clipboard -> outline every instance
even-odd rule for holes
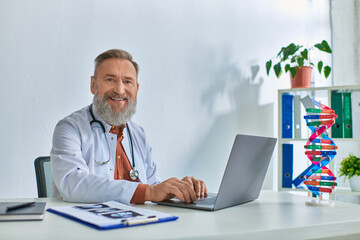
[[[83,224],[98,230],[105,230],[130,227],[164,222],[177,220],[179,217],[156,211],[138,208],[123,204],[114,201],[104,202],[104,203],[80,205],[54,207],[47,209],[47,211]]]

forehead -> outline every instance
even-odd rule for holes
[[[130,61],[126,59],[114,58],[110,58],[105,60],[99,65],[99,66],[97,70],[97,74],[99,77],[103,76],[107,74],[116,75],[125,75],[129,77],[131,77],[131,76],[136,78],[136,70],[134,66]]]

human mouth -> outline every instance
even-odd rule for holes
[[[110,97],[111,100],[116,101],[124,101],[128,99],[126,98],[120,98],[114,97]]]
[[[108,95],[107,97],[112,101],[119,102],[126,101],[130,98],[126,95],[122,96],[114,95]]]

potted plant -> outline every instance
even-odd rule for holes
[[[357,157],[351,154],[348,155],[350,156],[348,156],[342,160],[340,164],[341,166],[339,170],[340,175],[339,176],[339,177],[344,176],[349,179],[350,186],[353,192],[354,191],[360,192],[360,158]]]
[[[274,71],[277,78],[279,78],[284,71],[286,74],[290,70],[291,84],[292,88],[303,87],[310,87],[311,81],[311,73],[312,67],[315,67],[315,63],[311,61],[310,56],[310,51],[317,50],[330,54],[333,53],[327,41],[324,40],[320,43],[318,43],[308,48],[307,48],[302,45],[297,45],[293,43],[290,44],[286,47],[282,47],[280,51],[276,57],[277,61],[273,64],[272,59],[266,62],[266,70],[268,77],[272,66]],[[318,70],[320,74],[323,72],[326,79],[330,75],[331,67],[327,65],[323,68],[324,64],[322,60],[319,60],[316,64]]]

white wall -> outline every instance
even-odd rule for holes
[[[191,1],[183,0],[167,1],[163,0],[151,1],[146,0],[130,1],[107,0],[103,1],[87,0],[0,0],[0,68],[2,86],[0,90],[0,124],[1,140],[0,197],[36,197],[36,187],[33,161],[38,156],[49,154],[53,129],[57,121],[74,111],[91,103],[92,99],[89,89],[90,77],[93,71],[93,59],[100,53],[111,48],[121,48],[129,51],[140,65],[140,86],[138,110],[135,120],[144,127],[153,148],[153,157],[157,161],[161,177],[195,175],[207,181],[210,191],[216,191],[235,135],[239,133],[272,136],[277,136],[276,121],[276,96],[278,87],[288,87],[288,79],[278,80],[272,75],[266,78],[264,67],[266,60],[276,55],[280,48],[292,41],[310,43],[330,38],[329,1],[247,0],[203,0]],[[273,188],[273,164],[277,164],[274,157],[264,188]]]
[[[333,61],[334,71],[333,75],[334,85],[345,85],[360,84],[360,11],[360,0],[350,0],[344,1],[336,0],[332,0],[331,3],[332,34],[334,53]]]

